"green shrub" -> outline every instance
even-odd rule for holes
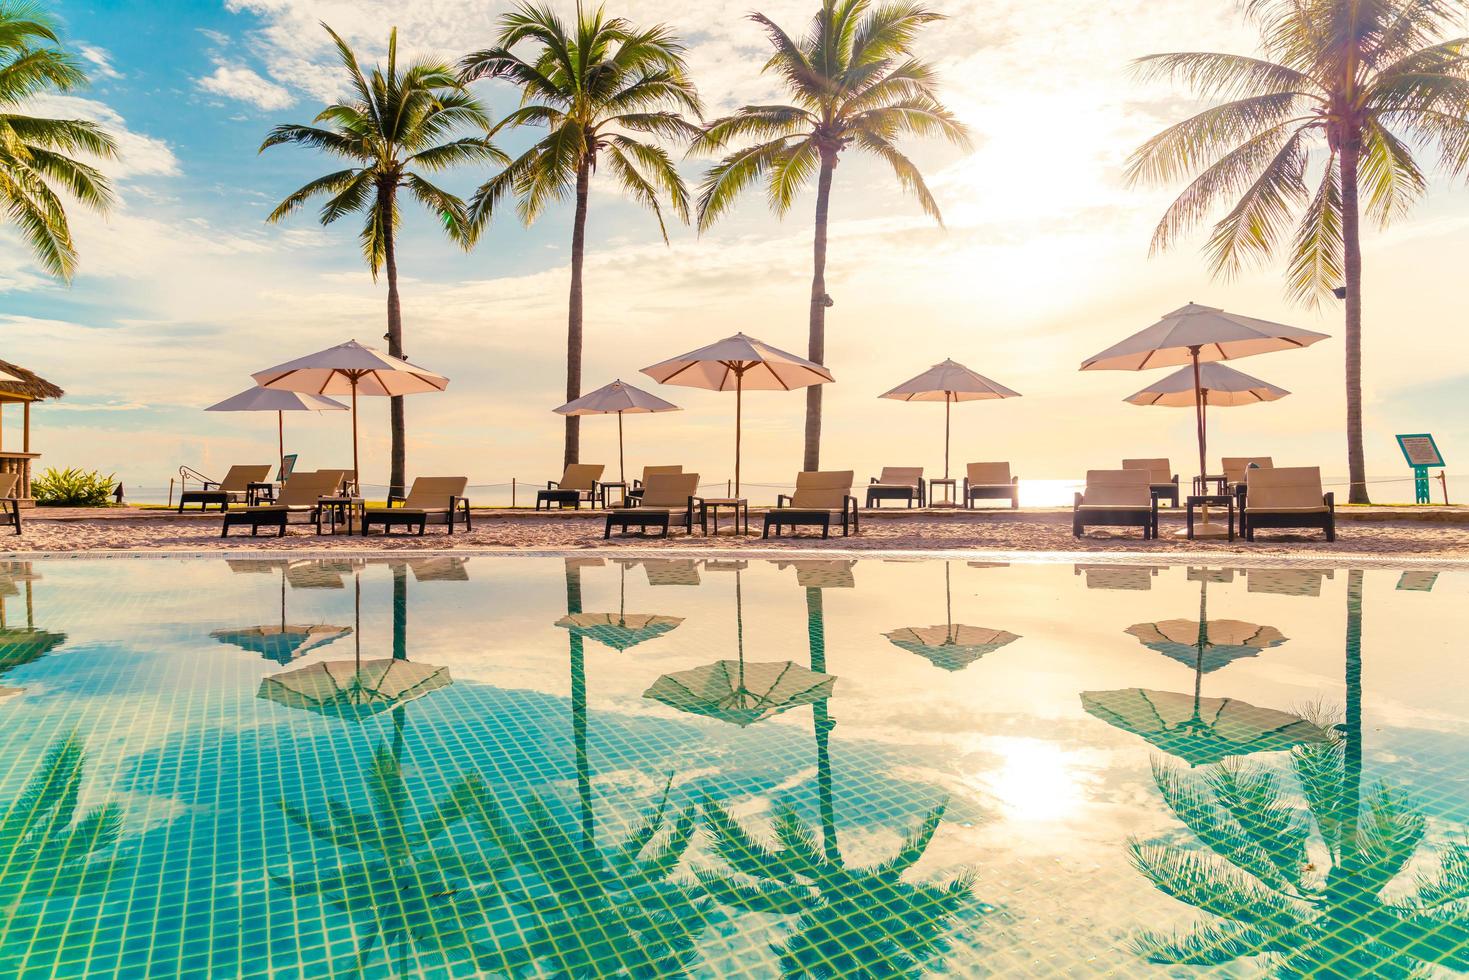
[[[106,507],[112,503],[112,495],[116,483],[113,475],[103,476],[97,471],[86,471],[76,468],[61,470],[48,468],[32,481],[31,492],[38,506]]]

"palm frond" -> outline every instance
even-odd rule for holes
[[[919,169],[887,139],[871,131],[863,131],[854,135],[854,145],[878,157],[888,163],[900,185],[917,200],[924,212],[942,227],[943,219],[937,202],[929,190]]]
[[[757,144],[729,155],[707,170],[701,182],[697,206],[699,231],[707,230],[720,216],[731,208],[739,193],[770,171],[780,157],[788,151],[788,141],[782,137],[768,142]]]
[[[1142,57],[1134,60],[1131,66],[1135,75],[1142,81],[1173,81],[1183,83],[1203,98],[1232,100],[1275,95],[1318,93],[1320,88],[1308,73],[1263,59],[1216,52],[1175,52]]]

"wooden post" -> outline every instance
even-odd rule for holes
[[[23,403],[23,452],[30,452],[30,412],[31,404],[29,399]]]

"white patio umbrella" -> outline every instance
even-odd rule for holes
[[[1129,403],[1142,406],[1187,407],[1198,406],[1199,423],[1207,436],[1207,408],[1212,405],[1218,407],[1235,407],[1277,400],[1290,395],[1288,391],[1217,362],[1198,365],[1198,390],[1196,394],[1194,368],[1183,368],[1124,399]]]
[[[792,390],[831,382],[835,379],[824,366],[772,347],[756,339],[738,333],[713,344],[642,369],[644,373],[662,383],[722,391],[735,390],[736,396],[735,476],[734,493],[739,496],[742,410],[743,390]]]
[[[1151,326],[1082,362],[1080,370],[1141,370],[1187,364],[1191,366],[1201,481],[1207,472],[1203,388],[1201,366],[1208,363],[1282,350],[1302,348],[1326,339],[1328,335],[1259,319],[1225,312],[1221,309],[1190,303],[1167,315]]]
[[[880,398],[907,401],[945,401],[945,428],[944,478],[949,479],[950,435],[950,416],[952,404],[956,402],[1021,397],[1019,393],[997,383],[950,359],[947,359],[919,375],[882,394]]]
[[[333,399],[302,392],[264,388],[256,386],[246,390],[206,408],[205,411],[233,412],[242,411],[274,411],[278,416],[278,446],[282,473],[284,469],[283,415],[287,411],[347,411],[348,407]]]
[[[669,412],[682,410],[680,407],[618,379],[611,383],[554,409],[555,413],[571,416],[616,414],[618,421],[619,453],[619,480],[626,482],[623,447],[623,415]]]
[[[253,378],[261,387],[323,395],[350,393],[353,428],[353,465],[354,483],[359,481],[357,410],[357,395],[396,396],[445,390],[450,379],[351,340],[347,342],[253,374]]]

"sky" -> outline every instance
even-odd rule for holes
[[[942,475],[943,406],[878,400],[878,394],[949,356],[1023,394],[1024,398],[955,406],[953,462],[1008,459],[1022,479],[1070,479],[1129,457],[1169,456],[1185,478],[1195,470],[1191,412],[1126,405],[1122,399],[1165,373],[1077,372],[1079,362],[1190,300],[1333,335],[1310,349],[1245,359],[1234,366],[1294,393],[1280,403],[1212,413],[1210,455],[1272,455],[1277,464],[1320,465],[1330,481],[1346,473],[1340,304],[1309,310],[1286,299],[1280,261],[1225,282],[1210,279],[1198,235],[1163,257],[1148,257],[1149,234],[1175,190],[1126,188],[1121,166],[1140,141],[1200,106],[1179,88],[1137,82],[1126,70],[1130,58],[1163,51],[1205,48],[1254,53],[1257,39],[1226,0],[1175,0],[1138,18],[1134,2],[932,0],[949,19],[920,36],[917,49],[940,69],[944,100],[975,134],[970,152],[932,141],[907,144],[943,208],[943,227],[929,220],[878,165],[851,155],[839,165],[833,192],[826,361],[837,381],[825,391],[824,467],[855,470],[860,483],[886,465],[918,465]],[[39,101],[34,111],[99,119],[120,139],[120,159],[107,164],[119,201],[108,217],[72,211],[81,269],[69,287],[47,277],[0,224],[0,354],[63,386],[68,396],[33,412],[33,444],[45,464],[113,472],[129,487],[163,487],[183,463],[217,476],[233,462],[270,461],[276,452],[273,417],[200,411],[250,385],[250,373],[350,338],[385,346],[385,286],[368,275],[351,220],[323,229],[310,209],[278,226],[263,221],[277,201],[333,164],[306,148],[256,149],[274,124],[309,121],[342,84],[321,20],[375,61],[396,24],[404,52],[454,59],[492,41],[503,0],[160,0],[52,3],[70,45],[92,69],[89,90]],[[584,390],[620,377],[678,403],[685,412],[626,419],[628,476],[645,464],[679,462],[711,483],[733,476],[733,397],[655,384],[638,369],[741,330],[784,350],[805,354],[813,201],[807,194],[780,220],[756,190],[704,236],[675,223],[665,246],[653,217],[594,180],[588,232]],[[469,254],[447,241],[427,214],[408,212],[399,249],[407,357],[452,379],[447,392],[408,399],[409,474],[466,474],[474,484],[537,483],[560,476],[562,403],[571,208],[558,205],[527,229],[507,213]],[[1393,433],[1433,431],[1453,473],[1469,432],[1462,406],[1469,384],[1459,295],[1469,192],[1436,175],[1424,202],[1389,230],[1367,229],[1364,245],[1364,391],[1368,475],[1386,482],[1378,499],[1412,498]],[[610,9],[643,24],[664,20],[681,35],[710,116],[780,94],[761,72],[766,41],[741,7],[711,0],[619,0]],[[789,484],[801,465],[802,395],[757,393],[745,399],[744,479]],[[351,465],[346,413],[289,417],[286,437],[305,468]],[[387,473],[387,402],[369,401],[362,406],[363,480],[381,484]],[[583,420],[582,460],[617,466],[615,421]],[[809,21],[813,0],[766,0],[758,8],[795,32]],[[518,94],[497,82],[475,86],[497,118],[515,105]],[[467,195],[489,172],[464,169],[441,182]],[[18,450],[18,413],[10,408],[4,449]],[[681,170],[694,184],[708,161],[687,160]],[[514,153],[534,134],[501,140]]]

